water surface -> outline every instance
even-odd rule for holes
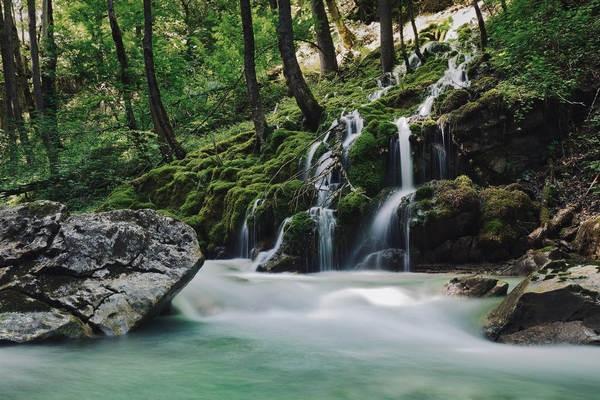
[[[481,336],[478,323],[483,314],[496,304],[494,300],[449,299],[439,293],[448,276],[375,272],[329,273],[307,276],[255,274],[247,260],[209,262],[175,301],[179,314],[159,318],[146,328],[123,338],[93,340],[62,344],[6,347],[0,348],[0,400],[170,399],[261,400],[351,399],[364,400],[387,399],[443,400],[532,399],[598,399],[600,391],[600,349],[589,347],[516,347],[490,343]]]

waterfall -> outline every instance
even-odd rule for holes
[[[460,52],[457,56],[451,57],[448,61],[448,67],[443,76],[434,84],[430,87],[428,96],[419,108],[418,115],[422,117],[430,116],[434,102],[448,87],[461,88],[468,87],[470,83],[466,71],[471,58],[463,55],[464,59],[459,65],[458,61],[461,56]]]
[[[372,102],[377,100],[384,96],[398,81],[398,77],[392,73],[386,73],[379,79],[377,79],[378,90],[368,96],[368,100]]]
[[[335,213],[333,209],[321,207],[312,207],[309,212],[311,217],[317,222],[319,253],[319,272],[335,270],[334,255],[334,238],[336,223]]]
[[[402,190],[414,190],[413,174],[414,175],[410,140],[411,132],[407,117],[401,117],[395,122],[398,129],[398,140],[401,162],[401,166]]]
[[[437,170],[439,180],[440,179],[449,179],[448,164],[448,150],[446,142],[446,135],[445,128],[443,124],[439,124],[440,136],[432,146],[432,151],[433,149]]]
[[[339,186],[339,179],[336,175],[335,156],[333,151],[329,150],[320,157],[316,164],[314,175],[314,184],[317,191],[316,205],[309,210],[309,214],[316,224],[318,236],[318,271],[330,271],[336,269],[334,254],[334,246],[336,222],[335,214],[335,210],[331,208],[332,197]],[[358,111],[354,110],[353,112],[341,116],[340,121],[344,122],[346,126],[345,136],[342,142],[342,148],[344,163],[347,163],[348,153],[352,145],[358,138],[362,132],[364,124],[363,119]],[[308,172],[313,168],[310,166]],[[312,156],[314,159],[314,152]]]
[[[362,132],[364,125],[364,121],[357,109],[347,115],[342,115],[341,119],[346,125],[346,135],[343,141],[342,145],[343,149],[344,161],[348,160],[347,159],[349,150],[352,145],[358,138]]]
[[[286,218],[282,223],[279,229],[277,239],[275,245],[272,249],[265,251],[260,252],[257,257],[254,263],[255,269],[259,266],[264,264],[271,260],[277,253],[282,246],[285,233],[286,229],[290,222],[292,218]]]
[[[251,253],[255,245],[256,241],[256,224],[254,220],[255,213],[258,206],[262,203],[262,199],[258,198],[254,202],[251,209],[249,213],[247,211],[241,231],[240,236],[240,252],[239,256],[242,258],[251,258]],[[251,230],[248,222],[251,217],[252,219],[252,228]]]

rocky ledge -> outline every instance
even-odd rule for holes
[[[148,210],[136,211],[126,210],[95,214],[69,215],[65,206],[51,202],[34,202],[10,208],[0,208],[0,343],[20,343],[56,339],[89,337],[99,335],[116,336],[125,334],[165,309],[176,294],[194,277],[204,262],[194,231],[186,225]]]
[[[485,330],[490,338],[503,343],[526,344],[554,344],[558,343],[579,344],[600,344],[600,267],[596,265],[570,265],[563,260],[549,262],[538,271],[532,274],[510,293],[508,297],[489,315]]]
[[[499,297],[504,296],[507,294],[509,287],[509,283],[497,279],[480,276],[473,276],[457,277],[450,280],[444,287],[446,295],[451,296],[478,297]]]

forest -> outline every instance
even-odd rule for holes
[[[600,0],[0,0],[0,375],[0,397],[20,399],[144,398],[277,399],[561,399],[596,399],[600,383],[594,373],[599,366],[600,313]],[[109,381],[118,392],[116,396],[105,388]]]

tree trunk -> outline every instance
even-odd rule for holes
[[[319,50],[321,75],[326,75],[333,74],[338,71],[338,67],[335,48],[331,34],[330,27],[326,11],[322,0],[311,0],[311,5],[317,42]]]
[[[11,61],[3,14],[2,8],[2,3],[0,3],[0,46],[4,79],[3,89],[4,89],[3,97],[4,127],[5,132],[8,142],[10,163],[14,166],[17,162],[16,148],[17,144],[14,123],[14,117],[11,98],[11,90],[10,86],[12,82],[9,77],[14,76],[14,72],[10,70]]]
[[[378,0],[378,12],[380,23],[380,48],[382,69],[384,73],[390,73],[393,71],[394,63],[394,47],[393,30],[392,19],[391,4],[390,0]]]
[[[38,47],[36,22],[37,16],[36,4],[35,0],[27,0],[28,7],[30,47],[32,68],[33,94],[35,108],[35,112],[33,118],[36,128],[41,134],[42,139],[47,155],[49,165],[49,169],[52,176],[57,175],[58,157],[57,150],[50,136],[44,126],[40,123],[43,119],[45,111],[43,96],[40,67],[39,49]]]
[[[290,0],[279,0],[278,4],[279,16],[279,23],[277,28],[279,49],[282,59],[287,84],[304,116],[307,128],[314,131],[318,129],[323,111],[323,109],[316,100],[305,81],[296,57],[294,42],[292,23]]]
[[[122,34],[114,9],[113,0],[107,0],[108,16],[113,40],[115,45],[117,58],[119,63],[119,75],[126,116],[127,125],[131,131],[136,131],[138,128],[132,104],[132,81],[129,70],[129,65],[123,41]]]
[[[159,137],[159,142],[163,156],[167,160],[171,160],[174,156],[179,159],[185,158],[186,153],[177,140],[164,105],[163,105],[155,71],[153,49],[153,28],[152,5],[152,0],[144,0],[143,4],[144,8],[144,33],[143,46],[145,69],[148,85],[150,109],[155,130]]]
[[[407,7],[408,13],[413,31],[414,37],[415,49],[415,53],[422,63],[425,63],[425,58],[421,52],[420,47],[418,31],[415,19],[414,11],[413,0],[407,0]]]
[[[259,87],[256,75],[255,58],[255,45],[252,16],[252,12],[250,0],[240,0],[241,17],[242,21],[244,45],[244,70],[247,86],[248,95],[252,111],[252,116],[256,132],[256,142],[255,151],[259,152],[265,140],[264,135],[265,135],[266,123],[264,111],[260,95]]]
[[[13,34],[14,29],[14,20],[12,14],[12,0],[2,0],[3,12],[2,40],[4,69],[5,77],[6,96],[5,100],[9,105],[10,110],[8,114],[9,117],[7,122],[10,130],[17,133],[28,164],[33,163],[33,155],[28,136],[23,123],[23,113],[19,96],[18,87],[19,89],[16,58],[16,45]]]
[[[25,108],[30,115],[35,111],[34,101],[30,89],[28,81],[29,71],[27,71],[27,63],[21,52],[21,45],[16,27],[13,24],[13,34],[15,49],[15,62],[18,81],[18,85],[20,90],[20,95],[22,98],[22,108]]]
[[[406,73],[411,71],[409,59],[407,52],[405,43],[404,38],[404,25],[405,27],[404,12],[403,1],[401,0],[399,3],[399,18],[400,32],[401,50],[402,56],[405,63],[406,69]]]
[[[480,46],[482,51],[486,51],[485,50],[487,46],[487,33],[485,25],[485,23],[481,10],[478,4],[477,0],[473,0],[472,3],[475,10],[478,22],[480,33]]]
[[[326,0],[327,7],[330,15],[336,27],[338,34],[343,45],[347,50],[351,50],[353,48],[356,37],[349,29],[346,25],[343,19],[338,6],[336,0]]]
[[[54,29],[53,6],[52,0],[42,0],[42,48],[43,52],[41,72],[41,83],[43,106],[42,129],[48,137],[53,154],[49,156],[51,173],[58,170],[58,151],[60,144],[57,121],[57,110],[58,104],[57,100],[56,87],[57,51],[56,43],[54,37]]]

